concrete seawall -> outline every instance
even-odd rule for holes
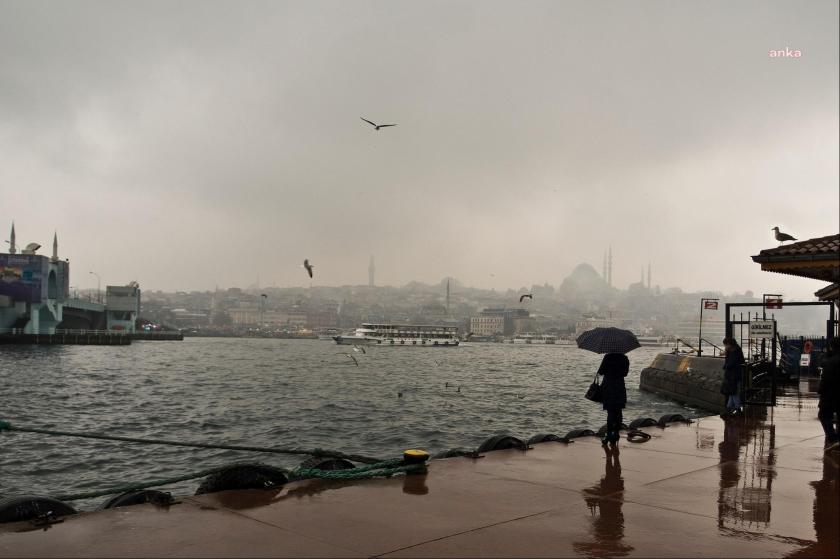
[[[725,411],[725,398],[720,392],[723,379],[723,359],[718,357],[703,357],[668,354],[659,354],[650,366],[642,371],[640,379],[640,389],[658,394],[673,400],[719,413]]]

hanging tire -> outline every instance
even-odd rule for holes
[[[581,437],[592,436],[596,436],[595,432],[589,429],[575,429],[566,434],[565,439],[572,439]]]
[[[52,517],[58,517],[77,514],[77,511],[69,505],[61,501],[49,497],[29,496],[0,498],[0,524],[5,523],[25,521],[35,519],[43,516],[49,513]]]
[[[634,430],[638,428],[643,427],[655,426],[659,424],[658,421],[652,418],[637,418],[630,423],[629,428]]]
[[[562,442],[567,443],[572,442],[568,439],[554,434],[538,434],[531,437],[527,442],[528,445],[537,444],[545,442]]]
[[[669,423],[681,422],[682,423],[691,423],[691,421],[687,419],[681,414],[665,414],[660,418],[658,422],[660,426],[665,426]]]
[[[602,437],[606,434],[607,430],[607,426],[605,423],[596,433],[597,436]],[[628,428],[627,424],[621,423],[620,429],[618,430],[625,430],[625,432]]]
[[[282,470],[273,467],[260,464],[242,464],[228,467],[205,478],[198,488],[195,494],[198,495],[228,490],[257,489],[272,489],[283,485],[288,482],[288,478]]]
[[[99,509],[107,509],[149,503],[161,506],[167,506],[171,504],[173,500],[170,493],[156,490],[140,490],[124,493],[114,497],[105,502]]]
[[[304,461],[299,465],[298,469],[315,469],[325,471],[347,470],[355,468],[355,465],[351,462],[347,460],[338,458],[318,457],[311,457]]]
[[[514,448],[524,450],[528,447],[523,441],[515,437],[506,435],[497,435],[486,440],[478,447],[477,452],[481,453],[499,450]]]

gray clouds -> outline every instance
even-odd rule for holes
[[[449,274],[468,284],[501,288],[560,281],[581,260],[599,267],[603,248],[613,243],[618,284],[637,280],[639,266],[654,261],[654,281],[696,289],[755,290],[781,282],[805,296],[821,286],[762,273],[747,257],[774,244],[769,228],[777,224],[804,238],[837,231],[838,207],[813,201],[837,198],[837,3],[833,2],[660,2],[358,2],[0,3],[0,226],[14,218],[27,235],[46,238],[55,226],[74,271],[100,268],[112,284],[137,279],[147,288],[205,288],[250,283],[259,273],[265,283],[304,284],[298,262],[310,256],[324,284],[364,283],[369,253],[377,254],[380,282],[435,281]],[[801,59],[769,59],[767,50],[789,46],[804,51]],[[398,127],[374,132],[357,117],[400,123]]]

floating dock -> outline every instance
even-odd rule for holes
[[[652,437],[649,442],[632,444],[622,439],[618,455],[605,451],[596,437],[577,438],[573,443],[546,442],[525,451],[513,449],[489,452],[477,460],[463,457],[431,461],[428,474],[349,482],[310,480],[290,483],[277,490],[230,491],[180,498],[180,503],[164,508],[149,504],[78,514],[46,528],[20,523],[0,526],[0,556],[29,557],[221,556],[276,557],[594,557],[626,556],[659,557],[822,557],[840,555],[840,480],[840,454],[823,452],[823,437],[813,393],[781,396],[776,408],[750,407],[746,417],[725,420],[713,415],[688,424],[644,428]]]

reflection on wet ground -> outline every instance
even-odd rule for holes
[[[515,449],[493,452],[478,460],[462,457],[432,462],[426,475],[348,482],[308,480],[271,491],[237,491],[189,497],[165,510],[146,505],[79,515],[44,531],[26,533],[11,524],[0,528],[0,556],[75,556],[166,555],[177,549],[189,550],[189,555],[455,557],[621,557],[625,556],[734,557],[835,557],[840,556],[838,476],[840,453],[825,453],[814,396],[805,389],[779,398],[777,408],[750,407],[746,416],[724,420],[714,415],[689,424],[645,428],[652,440],[634,445],[622,440],[618,452],[602,447],[596,437],[579,438],[572,444],[542,443],[525,452]]]

